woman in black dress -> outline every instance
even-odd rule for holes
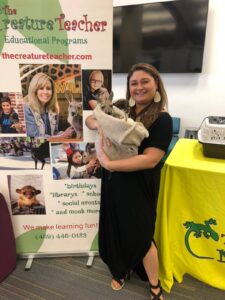
[[[143,280],[149,280],[150,287],[151,299],[163,299],[162,291],[158,277],[158,260],[157,249],[153,238],[155,226],[157,201],[160,179],[161,160],[166,152],[170,143],[172,135],[172,120],[170,116],[166,111],[167,107],[167,96],[160,76],[157,70],[149,64],[140,63],[133,66],[128,74],[127,81],[127,101],[129,101],[130,111],[130,117],[137,121],[141,121],[149,132],[149,137],[144,139],[139,148],[138,155],[125,159],[110,161],[102,149],[98,158],[103,168],[100,215],[99,234],[99,252],[102,259],[107,264],[112,275],[112,280],[111,285],[114,290],[118,290],[123,287],[127,276],[131,270],[136,271]],[[90,116],[86,119],[87,126],[91,129],[101,130],[98,123],[94,117]]]

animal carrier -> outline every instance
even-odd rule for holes
[[[203,154],[207,157],[218,158],[225,159],[225,117],[219,116],[209,116],[204,119],[198,131],[198,139],[201,144],[202,142],[203,148]]]

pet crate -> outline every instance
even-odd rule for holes
[[[198,132],[198,140],[203,146],[203,154],[207,157],[225,159],[225,117],[219,116],[209,116],[204,119],[202,123]]]

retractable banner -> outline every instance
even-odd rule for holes
[[[98,250],[97,240],[101,179],[101,169],[95,151],[95,132],[90,131],[85,124],[85,119],[91,114],[99,99],[111,93],[112,58],[112,0],[47,0],[32,1],[28,0],[1,0],[0,9],[0,157],[0,191],[6,199],[12,219],[18,254],[51,254],[82,253]]]

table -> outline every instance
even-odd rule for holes
[[[214,287],[225,289],[225,160],[221,159],[211,158],[204,157],[201,144],[197,140],[191,139],[180,139],[176,144],[163,167],[159,194],[156,227],[155,238],[158,247],[160,264],[159,271],[159,275],[163,287],[165,291],[169,292],[174,282],[174,278],[181,283],[185,273]]]

